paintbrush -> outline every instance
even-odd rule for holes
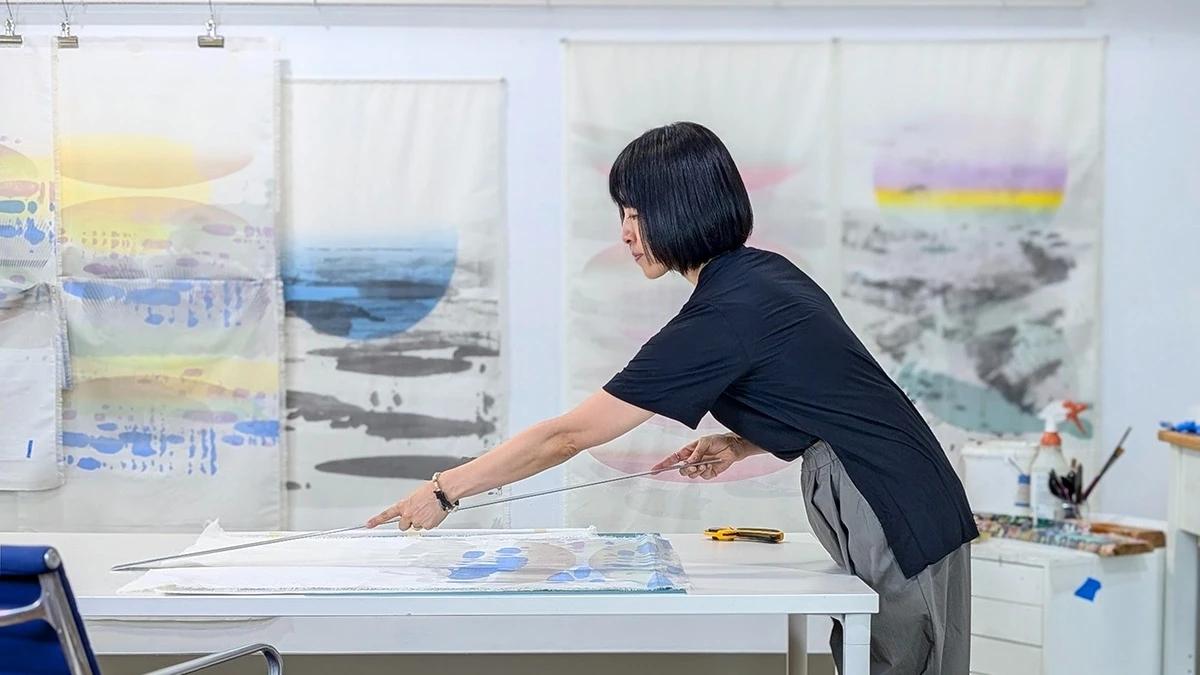
[[[1049,487],[1050,491],[1054,496],[1064,500],[1069,500],[1071,499],[1067,485],[1067,477],[1058,475],[1052,468],[1049,475]]]
[[[1068,475],[1068,481],[1066,486],[1068,494],[1068,500],[1073,504],[1079,505],[1082,500],[1082,481],[1083,465],[1076,459],[1072,458],[1070,464],[1070,472]]]
[[[1086,501],[1097,484],[1112,465],[1125,451],[1123,444],[1128,437],[1131,431],[1131,426],[1127,428],[1114,450],[1102,468],[1092,480],[1081,496],[1080,502]]]

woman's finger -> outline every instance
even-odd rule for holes
[[[695,444],[688,461],[692,463],[703,462],[712,459],[712,447],[707,437],[698,440]]]
[[[367,528],[373,528],[390,520],[400,514],[402,509],[402,502],[397,502],[374,517],[367,521]]]
[[[669,455],[653,467],[652,470],[660,470],[668,468],[684,460],[688,456],[690,455],[690,445],[678,451]]]
[[[715,478],[723,473],[732,466],[733,462],[726,458],[722,458],[719,462],[705,466],[706,476],[708,478]]]
[[[672,454],[651,468],[656,471],[666,469],[680,463],[688,461],[692,454],[695,443],[694,442]]]
[[[653,466],[651,470],[654,471],[659,471],[667,469],[673,466],[677,463],[676,455],[674,454],[668,456],[664,459]]]

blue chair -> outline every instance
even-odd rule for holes
[[[0,546],[0,675],[101,675],[58,552],[50,546]],[[191,673],[247,655],[260,653],[266,658],[268,675],[282,675],[281,656],[272,646],[255,644],[194,659],[181,664],[154,671],[146,675],[180,675]]]

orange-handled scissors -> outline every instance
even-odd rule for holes
[[[755,528],[720,527],[706,529],[704,533],[706,537],[718,541],[732,541],[740,539],[770,543],[778,543],[783,541],[785,535],[782,531],[774,529]]]

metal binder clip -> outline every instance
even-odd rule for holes
[[[202,48],[224,48],[224,37],[220,36],[216,34],[216,25],[213,19],[209,18],[206,22],[207,35],[201,35],[197,37],[198,46]]]
[[[7,8],[8,16],[4,23],[4,31],[0,38],[0,46],[20,46],[23,42],[22,36],[16,33],[15,28],[16,24],[14,15],[12,11],[11,5],[8,0],[4,0]]]
[[[70,30],[70,25],[69,21],[65,20],[60,25],[61,31],[60,35],[56,37],[57,44],[59,48],[78,48],[79,41],[77,36],[71,35]]]
[[[23,44],[23,37],[15,32],[15,21],[10,17],[4,21],[4,32],[0,37],[0,46],[19,46]]]
[[[56,39],[59,48],[78,48],[79,44],[78,37],[70,34],[70,18],[68,9],[65,0],[62,0],[62,5],[64,18],[60,25],[61,31],[60,35]]]
[[[214,11],[212,0],[209,0],[210,16],[205,24],[206,30],[206,34],[197,37],[198,46],[202,48],[224,48],[224,38],[216,34],[216,30],[215,9]]]

